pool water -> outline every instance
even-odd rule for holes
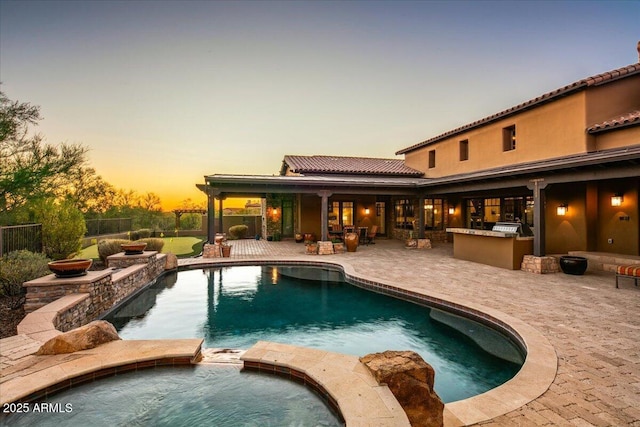
[[[102,379],[98,382],[81,385],[47,398],[48,407],[63,408],[64,412],[15,414],[0,420],[1,425],[51,427],[68,426],[166,426],[170,427],[187,426],[338,426],[343,425],[322,401],[305,386],[272,375],[241,371],[239,367],[199,364],[193,367],[148,369]]]
[[[205,338],[204,347],[248,349],[260,339],[360,356],[387,350],[413,350],[435,369],[435,390],[445,403],[477,395],[504,383],[516,374],[521,365],[487,353],[466,335],[453,328],[431,318],[429,308],[355,287],[345,282],[330,280],[304,280],[297,278],[304,269],[299,268],[260,266],[236,266],[232,267],[185,271],[164,276],[161,280],[105,318],[115,325],[122,339]],[[467,320],[469,330],[487,328]],[[505,339],[506,345],[514,346]]]

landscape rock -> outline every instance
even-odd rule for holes
[[[166,254],[165,263],[165,270],[172,270],[177,269],[178,265],[178,260],[176,255],[172,253],[168,253]]]
[[[50,355],[71,353],[82,350],[91,349],[96,347],[101,344],[120,339],[114,326],[109,322],[102,320],[98,320],[57,336],[49,340],[39,348],[35,355]]]
[[[434,390],[435,370],[416,353],[412,351],[386,351],[382,353],[374,353],[361,357],[360,361],[367,366],[379,384],[386,384],[394,395],[406,413],[412,426],[428,427],[437,426],[443,426],[443,416],[444,404]]]

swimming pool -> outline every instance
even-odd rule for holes
[[[167,275],[145,291],[105,317],[114,324],[123,339],[204,338],[204,347],[229,348],[248,348],[260,340],[280,342],[359,356],[386,350],[413,350],[420,354],[436,370],[435,389],[444,402],[456,401],[482,393],[503,383],[515,375],[521,365],[486,352],[469,337],[475,331],[488,329],[478,323],[457,319],[456,328],[431,318],[429,308],[358,288],[340,280],[340,274],[321,269],[326,280],[303,280],[301,267],[263,266],[231,267],[184,271]],[[519,353],[513,344],[503,337],[504,347]]]

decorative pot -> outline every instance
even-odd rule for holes
[[[312,243],[316,241],[315,236],[313,233],[305,233],[304,236],[304,242],[308,244],[308,243]]]
[[[348,253],[349,252],[356,252],[358,244],[359,244],[359,235],[356,233],[346,233],[345,235],[344,242]]]
[[[131,255],[142,254],[147,245],[147,243],[126,243],[120,245],[122,250],[125,252],[125,255]]]
[[[87,270],[91,267],[93,261],[90,259],[71,259],[67,260],[63,260],[53,261],[48,263],[48,268],[54,273],[56,277],[61,278],[79,277],[87,274]]]
[[[304,240],[304,238],[302,234],[300,233],[296,233],[295,236],[295,242],[298,243],[302,243]]]
[[[230,257],[231,251],[231,246],[222,246],[221,248],[222,252],[222,256],[225,257]]]
[[[568,256],[561,256],[559,264],[562,270],[565,274],[576,275],[583,275],[587,268],[588,262],[586,258],[582,257],[574,256]]]

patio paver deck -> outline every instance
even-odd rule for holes
[[[560,273],[543,275],[507,270],[452,258],[452,245],[438,243],[430,250],[405,250],[400,242],[380,239],[373,245],[360,247],[357,252],[323,256],[305,255],[303,245],[288,241],[270,242],[247,240],[233,242],[232,258],[215,260],[219,262],[236,262],[240,260],[306,260],[348,263],[358,275],[384,282],[390,282],[412,291],[443,295],[455,301],[462,301],[496,310],[523,321],[546,337],[555,349],[558,359],[557,375],[548,390],[536,399],[518,409],[482,423],[489,426],[518,425],[617,426],[621,425],[640,426],[640,317],[638,313],[640,291],[631,283],[622,283],[621,289],[616,289],[614,275],[609,272],[588,272],[583,276],[571,276]],[[27,354],[34,343],[20,342],[21,337],[0,340],[0,360],[5,361],[9,348],[24,347]],[[179,261],[181,265],[196,267],[212,261],[194,258]],[[14,354],[11,365],[17,362]]]

